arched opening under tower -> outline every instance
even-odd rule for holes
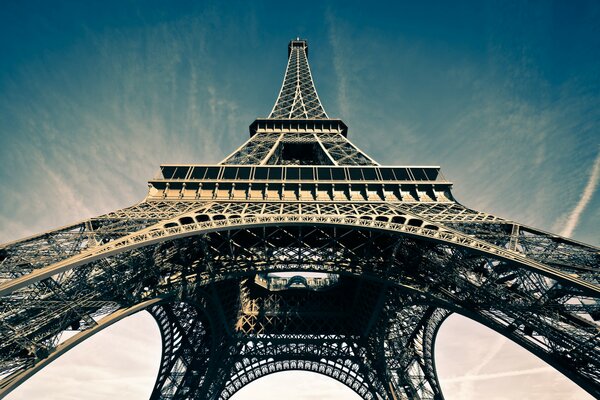
[[[482,324],[460,315],[454,313],[442,323],[437,336],[435,346],[435,358],[438,377],[445,399],[450,400],[484,398],[492,400],[509,399],[555,399],[590,400],[594,398],[552,367],[522,347]]]
[[[248,384],[231,397],[231,400],[254,400],[258,398],[266,400],[277,399],[297,400],[312,399],[322,399],[331,400],[335,399],[358,400],[362,398],[359,395],[342,383],[330,377],[318,373],[306,371],[284,371],[262,377]]]
[[[148,312],[138,312],[99,332],[67,352],[37,373],[9,394],[5,400],[38,399],[56,400],[69,399],[80,399],[84,400],[118,398],[135,400],[149,399],[158,372],[162,349],[160,333],[155,319]]]
[[[490,399],[519,398],[532,398],[588,400],[593,398],[551,367],[514,343],[486,327],[467,318],[454,314],[445,321],[439,331],[436,343],[436,364],[441,384],[446,400],[485,398]],[[146,313],[138,313],[99,333],[52,363],[6,397],[7,400],[46,398],[55,399],[70,398],[93,399],[120,396],[131,399],[147,399],[156,375],[160,354],[160,336],[153,318]],[[317,373],[305,371],[284,371],[262,377],[248,384],[231,397],[232,400],[247,400],[259,398],[263,400],[320,398],[325,399],[361,399],[354,391],[332,378]]]
[[[355,298],[362,300],[356,303],[361,306],[370,305],[364,299],[377,299],[377,296],[369,295],[363,296],[361,290],[365,290],[368,282],[372,283],[370,289],[377,293],[385,293],[380,290],[382,282],[378,282],[354,275],[339,275],[341,281],[337,284],[330,286],[328,290],[320,291],[306,290],[308,285],[308,279],[294,279],[305,271],[296,269],[300,266],[307,267],[307,273],[314,273],[324,275],[338,275],[336,274],[318,273],[314,271],[318,266],[322,264],[322,257],[315,257],[311,259],[303,258],[304,263],[298,263],[298,257],[294,257],[300,248],[295,246],[291,246],[284,240],[285,236],[274,236],[269,237],[278,244],[277,250],[266,252],[270,259],[285,262],[272,269],[264,268],[266,273],[280,274],[282,270],[287,270],[286,274],[291,274],[290,280],[283,286],[288,286],[282,294],[280,290],[265,294],[261,288],[251,287],[250,283],[255,282],[255,274],[248,272],[237,277],[229,279],[230,282],[222,281],[214,284],[215,291],[211,290],[211,298],[219,295],[223,295],[223,299],[235,299],[246,294],[245,289],[249,289],[248,293],[250,300],[256,300],[259,302],[267,296],[274,298],[278,296],[282,297],[282,304],[290,298],[296,297],[292,300],[297,300],[302,291],[306,292],[304,298],[310,300],[317,300],[313,297],[322,297],[321,302],[306,301],[312,308],[305,309],[309,314],[316,310],[312,309],[318,307],[318,312],[328,311],[323,309],[323,304],[331,304],[330,310],[353,310],[352,308],[344,307],[339,307],[340,303],[334,302],[337,300],[341,301],[341,305],[348,305],[343,301],[348,298],[340,293],[336,296],[335,291],[341,289],[347,289],[349,293],[356,293]],[[264,313],[254,313],[251,308],[246,316],[249,318],[240,321],[244,332],[249,334],[253,334],[255,338],[251,343],[256,343],[256,339],[260,339],[268,344],[264,337],[264,333],[262,330],[266,327],[263,323],[272,318]],[[291,330],[297,332],[296,328],[305,330],[307,325],[300,321],[295,321],[292,317],[292,321],[284,321],[287,325],[277,324],[271,332],[273,334],[289,332],[288,327],[292,326]],[[318,319],[312,318],[313,325],[311,325],[310,334],[315,335],[321,335],[326,334],[327,322],[332,320],[329,316]],[[385,243],[386,237],[382,236],[377,236],[373,240],[369,241],[370,245],[376,245],[380,246]],[[449,247],[441,247],[436,254],[439,256],[445,256],[451,253]],[[359,314],[355,312],[349,312],[350,316],[346,320],[352,321],[356,321]],[[409,316],[409,311],[405,314],[401,313],[404,308],[399,309],[398,320],[407,320],[404,316]],[[424,304],[415,304],[416,310],[414,311],[422,312],[426,311]],[[527,396],[529,392],[525,389],[523,392],[517,393],[512,397],[520,397]],[[389,299],[398,299],[401,292],[394,292],[389,295]],[[399,338],[406,337],[400,329],[394,335],[394,339]],[[353,239],[345,242],[360,245],[365,241]],[[337,263],[331,263],[330,271],[335,272],[339,268]],[[446,399],[461,398],[469,398],[462,396],[457,396],[447,395]],[[482,391],[477,391],[473,398],[488,392]],[[468,339],[460,338],[463,343],[470,343]],[[437,249],[432,245],[427,248],[433,251]],[[304,262],[308,260],[314,261],[312,265]],[[402,243],[409,245],[412,243],[407,240]],[[370,311],[362,315],[374,315]],[[485,378],[478,377],[476,380],[484,380]],[[302,312],[302,306],[305,304],[300,304],[299,308]],[[453,290],[457,288],[454,286],[449,287]],[[287,313],[284,317],[291,315],[291,313]],[[235,240],[239,240],[239,233]],[[245,248],[248,246],[240,246],[240,248]],[[494,394],[497,389],[490,392]],[[504,386],[508,382],[505,379]],[[114,378],[117,382],[119,377]],[[390,240],[389,243],[396,243]],[[376,254],[370,251],[369,254]],[[277,311],[277,308],[270,311]],[[201,248],[201,246],[196,246],[196,248]],[[509,378],[513,375],[505,376]],[[232,390],[231,395],[235,394]],[[339,253],[333,253],[335,256]],[[590,397],[581,397],[583,399]],[[452,360],[456,361],[457,357]],[[284,229],[292,229],[288,227]],[[508,373],[513,374],[509,370]]]

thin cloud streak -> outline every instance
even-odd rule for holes
[[[576,206],[574,208],[569,215],[566,222],[565,227],[561,233],[562,236],[570,237],[576,228],[583,212],[591,200],[596,190],[600,174],[600,151],[595,160],[587,183]]]
[[[329,9],[326,14],[326,19],[329,25],[328,34],[329,39],[332,49],[332,58],[334,69],[337,79],[337,99],[341,115],[350,115],[350,103],[348,97],[348,76],[344,68],[345,68],[347,61],[340,53],[342,46],[339,36],[338,30],[336,26],[337,23],[334,18],[332,13]]]
[[[459,383],[481,381],[485,380],[501,378],[514,377],[528,375],[545,373],[553,371],[553,367],[541,367],[537,368],[533,368],[514,371],[510,371],[495,373],[486,374],[468,375],[463,376],[459,377],[446,379],[444,383]]]
[[[480,376],[481,371],[491,362],[495,359],[502,349],[506,341],[504,337],[500,336],[496,341],[491,349],[482,360],[481,362],[476,365],[467,372],[466,377],[473,376]],[[470,384],[471,380],[461,380],[458,378],[462,383],[459,389],[459,398],[473,398],[473,386]]]

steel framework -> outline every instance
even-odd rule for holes
[[[346,139],[347,127],[340,119],[329,119],[320,102],[309,70],[307,41],[298,39],[289,42],[287,67],[280,94],[268,118],[258,119],[250,126],[250,139],[218,165],[161,165],[161,175],[150,181],[148,196],[137,205],[1,246],[0,256],[0,398],[63,353],[100,330],[142,309],[154,315],[162,335],[163,353],[151,399],[227,399],[245,385],[262,376],[283,370],[308,370],[327,375],[347,385],[365,399],[443,399],[434,364],[434,342],[441,323],[451,313],[459,313],[492,328],[550,364],[595,397],[600,397],[599,302],[598,248],[468,208],[456,202],[439,167],[381,166]],[[79,331],[61,343],[62,331]]]

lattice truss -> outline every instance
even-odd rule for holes
[[[458,312],[490,326],[536,354],[597,396],[599,378],[597,276],[598,249],[452,204],[260,203],[198,203],[159,202],[141,204],[109,215],[126,215],[141,221],[161,220],[154,224],[120,224],[131,228],[112,230],[92,242],[93,233],[84,230],[91,222],[8,245],[3,248],[1,299],[1,369],[10,374],[2,384],[7,390],[26,372],[62,351],[59,337],[64,330],[77,330],[86,335],[104,327],[96,318],[159,297],[164,304],[153,308],[173,316],[158,318],[166,354],[155,392],[155,398],[204,398],[185,394],[198,384],[174,376],[186,376],[189,365],[168,349],[170,341],[181,343],[183,336],[207,331],[199,320],[186,327],[173,321],[179,301],[189,304],[200,313],[220,309],[220,315],[209,315],[220,331],[229,332],[223,339],[212,335],[205,340],[221,340],[221,353],[231,357],[218,365],[233,369],[215,374],[230,381],[218,383],[205,377],[214,387],[209,396],[226,398],[251,380],[276,370],[304,368],[325,373],[347,384],[365,398],[392,398],[391,391],[401,398],[440,398],[431,351],[437,327],[448,311]],[[290,270],[328,272],[361,279],[327,291],[328,296],[299,293],[286,297],[266,292],[247,283],[256,273]],[[354,349],[351,357],[336,355],[331,361],[309,352],[323,346],[305,347],[306,358],[282,351],[282,359],[245,358],[241,349],[256,345],[264,337],[278,337],[284,349],[299,343],[302,336],[323,344],[330,335],[339,348]],[[346,298],[349,292],[361,299],[360,307]],[[186,357],[210,351],[206,348],[194,348]],[[58,248],[69,249],[69,255],[60,257]],[[269,316],[266,309],[287,310]],[[19,264],[23,269],[20,274],[12,275]],[[229,286],[220,291],[218,281]],[[416,324],[411,334],[403,331]],[[220,306],[207,307],[207,300]],[[23,260],[37,260],[28,266]],[[108,216],[92,220],[111,220]],[[370,281],[375,289],[367,290]]]
[[[140,310],[148,310],[155,317],[162,335],[163,353],[151,399],[226,399],[257,378],[278,371],[302,369],[325,374],[345,384],[365,399],[443,399],[435,371],[433,348],[440,323],[454,311],[498,331],[557,369],[595,397],[600,397],[600,314],[599,249],[575,241],[468,208],[447,198],[439,202],[424,196],[412,201],[256,200],[147,199],[134,206],[1,246],[0,262],[0,398],[74,346],[108,326]],[[281,132],[258,133],[222,163],[246,165],[300,163],[306,160],[285,146],[301,144],[312,151],[312,162],[334,165],[377,165],[339,132]],[[323,109],[312,105],[316,98],[302,41],[290,47],[290,59],[282,91],[272,114],[287,107],[290,114],[300,109],[326,119]],[[336,277],[332,285],[318,291],[305,288],[274,291],[259,285],[256,278],[283,271],[328,273]],[[313,90],[289,91],[299,79]],[[66,331],[76,333],[64,340]]]
[[[286,144],[301,143],[314,146],[309,150],[313,152],[309,165],[379,165],[340,133],[261,133],[253,136],[243,145],[220,163],[224,165],[267,165],[304,164],[295,160],[291,162],[285,160],[282,156]]]
[[[282,86],[278,97],[269,117],[273,119],[318,119],[328,118],[320,101],[315,88],[308,62],[307,51],[308,47],[305,41],[298,40],[290,42],[289,49],[288,63]]]

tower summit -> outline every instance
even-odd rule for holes
[[[270,119],[328,119],[327,115],[320,101],[315,88],[308,62],[308,45],[306,40],[291,40],[288,46],[288,63],[282,86],[279,95],[269,116]]]
[[[163,353],[151,399],[227,399],[253,380],[281,370],[307,370],[326,375],[345,384],[365,399],[444,399],[436,374],[433,350],[438,329],[447,316],[456,312],[490,327],[547,362],[594,396],[600,399],[599,276],[600,249],[463,206],[453,199],[451,185],[434,166],[382,166],[347,140],[347,126],[339,119],[329,119],[318,97],[308,63],[308,42],[298,39],[288,44],[288,62],[282,87],[269,117],[252,122],[249,139],[218,165],[162,165],[160,175],[149,181],[148,197],[133,206],[0,246],[0,377],[0,398],[65,352],[115,322],[144,309],[154,316],[161,332]],[[61,343],[61,334],[68,330],[78,333]]]

